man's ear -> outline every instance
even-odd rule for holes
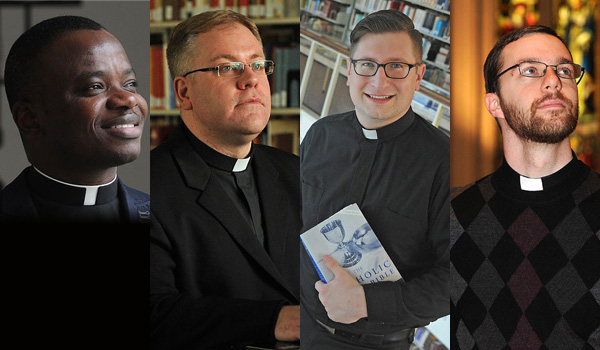
[[[487,93],[485,96],[484,101],[487,109],[492,116],[499,119],[504,119],[504,115],[501,106],[500,107],[499,96],[495,93]]]
[[[12,111],[13,119],[21,133],[33,136],[36,135],[40,135],[43,133],[41,113],[40,109],[35,107],[31,102],[19,101],[13,106]]]
[[[420,84],[423,79],[426,68],[426,65],[424,64],[420,64],[415,67],[416,73],[416,78],[415,91],[418,91],[420,88]]]
[[[192,105],[189,86],[189,81],[184,77],[179,76],[174,79],[173,83],[175,95],[179,102],[183,110],[191,110],[193,106]]]
[[[351,70],[352,62],[350,58],[349,57],[346,61],[347,65],[347,75],[349,78],[351,74]],[[349,79],[347,79],[346,82],[346,86],[350,87]]]

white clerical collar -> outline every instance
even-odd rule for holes
[[[531,178],[520,175],[519,177],[520,179],[520,185],[522,190],[527,191],[543,191],[543,182],[541,178]]]
[[[377,134],[377,130],[371,130],[363,128],[362,127],[363,136],[364,134],[365,138],[372,140],[377,140],[378,138]]]
[[[234,165],[232,172],[240,172],[246,170],[251,159],[251,157],[247,157],[249,158],[239,159],[237,159]]]
[[[38,173],[51,180],[64,185],[79,188],[85,189],[84,206],[88,206],[95,205],[96,203],[99,188],[105,186],[112,184],[117,178],[116,174],[112,181],[105,184],[89,186],[73,184],[61,181],[53,178],[45,174],[38,169],[34,165],[33,167]]]

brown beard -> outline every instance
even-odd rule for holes
[[[520,109],[514,104],[506,104],[499,95],[500,105],[504,113],[505,119],[512,130],[521,138],[532,142],[554,144],[560,142],[566,138],[574,131],[578,121],[578,105],[574,104],[563,96],[559,91],[555,93],[545,96],[533,102],[528,113],[525,109]],[[544,113],[551,115],[542,116],[537,114],[538,106],[549,99],[558,99],[566,104],[566,115],[563,115],[563,110],[552,110]]]

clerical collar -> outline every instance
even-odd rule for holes
[[[492,178],[492,182],[497,185],[507,193],[513,196],[529,200],[542,200],[552,198],[563,194],[568,193],[576,188],[580,182],[584,180],[586,175],[585,171],[586,167],[577,158],[573,152],[573,159],[562,168],[554,173],[540,178],[529,178],[521,175],[511,168],[504,158],[501,166]]]
[[[407,130],[413,122],[415,118],[415,114],[410,107],[406,114],[393,123],[377,129],[367,129],[363,128],[356,116],[355,121],[357,128],[363,137],[369,140],[383,140],[390,139],[401,134]]]
[[[193,147],[208,165],[214,168],[230,172],[240,172],[247,169],[254,151],[254,146],[252,143],[250,154],[245,159],[238,159],[227,156],[215,150],[201,141],[184,125],[185,132]]]
[[[116,175],[109,183],[100,185],[89,186],[73,184],[55,179],[45,174],[33,166],[34,171],[28,171],[27,180],[32,192],[36,195],[50,201],[67,205],[82,206],[90,206],[109,203],[117,198],[118,192],[118,184]]]

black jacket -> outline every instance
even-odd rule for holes
[[[272,339],[274,327],[280,308],[285,304],[299,304],[299,234],[301,222],[301,207],[298,157],[267,146],[256,145],[252,159],[268,245],[269,255],[261,246],[251,230],[238,219],[240,215],[224,192],[220,184],[211,174],[210,168],[193,148],[184,132],[184,126],[180,126],[170,135],[168,140],[151,152],[152,213],[150,251],[150,347],[154,349],[179,349],[218,348],[232,342]]]

